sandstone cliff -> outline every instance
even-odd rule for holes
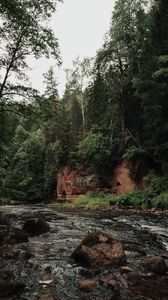
[[[112,169],[110,174],[105,175],[99,174],[95,172],[91,168],[81,165],[75,168],[68,166],[61,168],[58,174],[57,181],[57,196],[58,200],[72,200],[80,195],[85,195],[88,191],[97,192],[102,192],[106,193],[119,194],[132,191],[137,188],[142,189],[146,186],[143,179],[148,173],[149,169],[145,162],[141,163],[138,162],[134,167],[135,179],[131,179],[130,175],[132,171],[125,162],[122,163],[118,164]]]

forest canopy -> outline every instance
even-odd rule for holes
[[[72,69],[66,70],[67,82],[63,97],[59,96],[55,71],[52,66],[44,76],[45,91],[43,95],[31,88],[25,71],[29,68],[27,57],[32,54],[37,60],[42,56],[55,58],[56,62],[60,65],[60,54],[58,41],[48,23],[56,8],[57,1],[27,1],[6,0],[0,2],[0,13],[1,17],[0,38],[1,42],[0,63],[1,72],[0,85],[0,192],[1,198],[20,199],[29,201],[51,199],[54,195],[56,188],[56,176],[60,167],[67,164],[73,166],[80,162],[90,165],[98,171],[109,168],[115,163],[127,158],[131,161],[137,157],[146,156],[159,166],[161,174],[166,176],[168,172],[167,154],[168,150],[168,122],[167,118],[168,106],[168,0],[151,1],[133,0],[117,0],[112,15],[104,43],[94,59],[84,58],[81,62],[78,58],[74,59]],[[12,73],[17,77],[17,84],[12,83]]]

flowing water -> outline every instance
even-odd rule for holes
[[[22,205],[18,206],[0,206],[0,228],[3,229],[11,227],[16,228],[21,228],[26,220],[35,217],[39,217],[48,222],[51,228],[51,232],[43,235],[29,238],[29,242],[14,245],[15,250],[20,249],[32,252],[32,257],[28,259],[18,259],[6,256],[0,257],[0,262],[1,270],[12,270],[19,281],[24,283],[25,287],[23,291],[20,295],[14,295],[5,299],[22,300],[30,300],[41,299],[39,295],[50,293],[58,300],[93,299],[132,299],[153,299],[151,298],[135,298],[137,297],[119,298],[115,297],[110,290],[98,285],[94,292],[88,293],[82,292],[79,288],[79,281],[82,277],[81,272],[82,268],[75,263],[71,257],[71,254],[80,243],[83,237],[89,232],[96,230],[101,230],[109,233],[119,238],[124,243],[127,256],[127,263],[141,271],[143,259],[147,256],[163,255],[168,249],[168,221],[166,217],[160,216],[149,216],[121,214],[113,212],[98,212],[88,211],[72,212],[58,211],[55,209],[51,209],[41,205]],[[101,273],[106,274],[110,270],[102,270]]]

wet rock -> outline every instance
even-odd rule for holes
[[[38,219],[31,219],[26,221],[23,227],[23,230],[27,233],[32,236],[40,235],[45,233],[50,232],[50,228],[49,224],[45,221],[41,219],[37,218]]]
[[[145,269],[150,272],[154,272],[153,273],[158,275],[162,275],[166,274],[166,273],[168,270],[168,268],[165,261],[163,257],[157,256],[153,257],[151,257],[145,260],[144,265]]]
[[[123,244],[120,241],[104,232],[99,231],[95,231],[95,232],[89,234],[85,237],[81,243],[73,253],[72,256],[75,260],[77,262],[84,266],[91,267],[109,266],[112,265],[120,265],[125,262],[125,256]]]
[[[24,284],[20,282],[17,282],[15,277],[13,273],[9,271],[2,271],[0,274],[0,299],[4,299],[3,298],[18,294],[22,292],[24,288]]]
[[[28,238],[28,236],[26,232],[22,230],[18,229],[12,229],[10,233],[9,234],[9,238],[10,240],[15,242],[16,243],[24,243],[29,241]]]
[[[20,229],[18,229],[14,228],[14,229],[7,230],[0,232],[0,244],[9,244],[20,243],[24,243],[29,241],[28,238],[28,236],[26,232]]]
[[[80,275],[81,275],[87,278],[92,278],[100,273],[100,270],[95,268],[89,269],[85,268],[81,268],[80,273],[79,271]]]
[[[123,274],[133,272],[133,269],[128,266],[124,266],[120,267],[120,271],[122,275]]]
[[[128,288],[128,284],[126,278],[119,273],[116,273],[112,275],[109,275],[100,279],[100,284],[105,285],[103,286],[109,287],[113,289]]]
[[[28,250],[16,249],[10,248],[6,248],[5,250],[4,248],[4,253],[2,253],[2,255],[4,258],[11,259],[15,258],[16,259],[26,260],[31,258],[33,256],[31,252]]]
[[[48,294],[43,294],[39,296],[39,300],[56,300],[56,299],[53,293],[46,293]]]
[[[168,281],[168,277],[166,276],[156,276],[152,279],[148,280],[142,280],[135,286],[130,286],[130,289],[134,297],[133,299],[141,299],[150,300],[148,299],[155,300],[159,300],[157,299],[163,300],[167,300],[168,298],[168,287],[167,283]]]
[[[125,274],[124,273],[124,277],[127,281],[129,285],[133,285],[136,286],[140,282],[142,277],[141,273],[140,273],[136,271],[131,271],[133,272],[129,272]]]
[[[80,280],[79,282],[79,286],[81,290],[89,291],[96,287],[97,283],[96,280]]]

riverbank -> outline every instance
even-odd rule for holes
[[[113,215],[113,214],[120,215],[131,215],[150,216],[161,216],[168,217],[168,210],[161,210],[153,208],[149,209],[144,209],[146,208],[141,209],[137,209],[133,207],[129,206],[125,207],[112,206],[108,205],[104,206],[99,205],[91,207],[73,205],[72,201],[71,203],[55,203],[47,204],[47,207],[60,212],[67,213],[80,213],[85,212],[100,213],[105,214],[105,213]]]

